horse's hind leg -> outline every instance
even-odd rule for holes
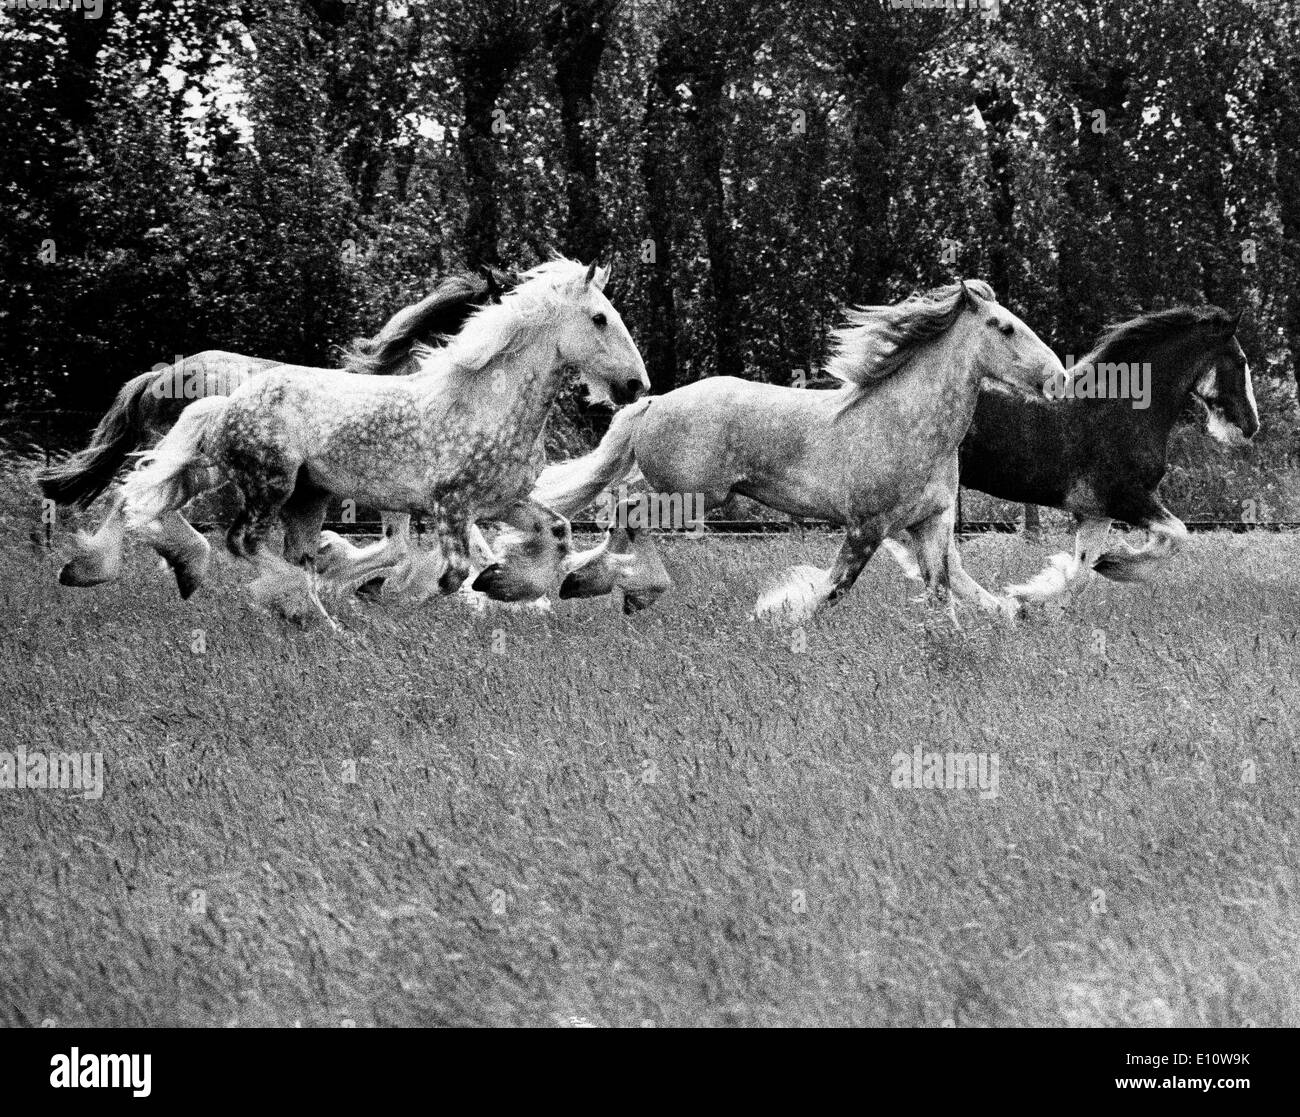
[[[321,532],[317,555],[317,569],[321,575],[340,585],[355,586],[359,594],[399,597],[411,577],[413,564],[409,539],[410,515],[384,512],[383,516],[383,533],[380,539],[364,546],[356,546],[332,531]]]
[[[235,482],[243,497],[243,507],[228,530],[226,539],[228,548],[238,557],[252,558],[279,517],[281,510],[294,494],[297,484],[297,471],[279,468],[274,470],[232,469]],[[314,557],[317,541],[313,541],[311,553]]]
[[[826,571],[810,566],[797,566],[787,571],[780,582],[761,594],[755,608],[755,616],[762,619],[793,621],[797,623],[809,619],[823,605],[834,605],[851,589],[885,536],[885,525],[877,516],[867,521],[850,526],[843,544],[831,569]]]
[[[339,628],[319,598],[319,578],[316,568],[316,556],[330,499],[329,492],[315,488],[300,475],[299,482],[293,493],[280,509],[280,516],[284,526],[284,558],[289,564],[301,568],[305,580],[307,597],[332,629]]]
[[[293,565],[314,564],[331,495],[326,491],[314,488],[304,481],[300,481],[289,499],[285,501],[280,510],[280,516],[284,526],[284,558]]]
[[[1094,569],[1105,574],[1103,567],[1108,557],[1121,555],[1125,552],[1105,552],[1106,541],[1112,520],[1108,518],[1080,516],[1076,535],[1074,556],[1063,553],[1051,555],[1045,568],[1026,583],[1006,587],[1006,593],[1016,601],[1041,603],[1066,594],[1079,580],[1089,578]],[[1128,555],[1137,554],[1129,550]]]
[[[119,488],[113,496],[109,511],[100,527],[92,536],[78,531],[73,540],[73,554],[61,569],[58,578],[61,585],[76,587],[89,587],[116,580],[120,574],[123,557],[126,529],[122,494]]]
[[[362,549],[356,556],[359,569],[366,573],[374,571],[374,575],[359,586],[357,592],[372,595],[383,593],[399,595],[405,590],[413,575],[415,563],[410,540],[411,514],[383,511],[381,515],[381,540],[370,548]]]

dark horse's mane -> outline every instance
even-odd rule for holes
[[[474,307],[499,299],[502,294],[516,286],[518,281],[515,275],[486,267],[480,272],[458,272],[444,277],[427,297],[395,313],[374,336],[354,340],[344,355],[344,366],[348,372],[387,375],[400,373],[415,344],[438,345],[444,337],[457,334]]]
[[[1235,317],[1217,306],[1181,306],[1154,312],[1108,326],[1090,353],[1081,359],[1079,364],[1127,361],[1131,362],[1163,347],[1172,339],[1197,326],[1204,326],[1231,333],[1236,324]]]

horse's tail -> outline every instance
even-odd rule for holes
[[[196,494],[191,475],[195,469],[208,465],[205,450],[211,433],[229,405],[229,396],[201,398],[186,408],[175,425],[153,450],[142,456],[140,463],[124,480],[122,488],[125,516],[128,528],[137,529],[182,506]]]
[[[600,493],[628,476],[636,465],[633,440],[641,419],[654,399],[646,398],[621,409],[615,416],[605,436],[594,450],[578,458],[550,466],[541,473],[531,495],[534,500],[560,514],[570,518],[591,503]]]
[[[1150,538],[1141,548],[1133,549],[1126,544],[1102,554],[1094,566],[1095,571],[1108,579],[1123,583],[1148,582],[1159,572],[1162,563],[1171,558],[1188,540],[1188,532],[1182,522],[1171,516],[1168,520],[1158,521],[1149,525]]]
[[[108,487],[131,452],[137,447],[148,430],[142,416],[141,400],[157,378],[157,371],[151,371],[137,376],[122,386],[106,414],[100,420],[86,448],[42,470],[37,477],[43,495],[61,505],[88,506]]]

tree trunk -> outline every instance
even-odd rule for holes
[[[561,236],[564,253],[585,262],[596,260],[606,251],[610,231],[600,199],[594,114],[594,84],[607,43],[609,23],[617,0],[561,0],[549,17],[547,34],[560,101],[567,209]]]
[[[464,120],[457,138],[466,177],[467,203],[464,255],[469,266],[499,265],[499,211],[496,176],[496,139],[492,131],[492,113],[503,83],[480,67],[468,67],[462,75]]]
[[[492,3],[487,0],[469,0],[454,13],[457,38],[451,48],[460,81],[464,117],[457,139],[466,178],[467,203],[464,254],[469,266],[499,265],[500,209],[497,188],[497,150],[500,140],[493,130],[495,106],[511,75],[531,50],[536,39],[534,25],[536,13],[530,6],[512,2]]]
[[[712,319],[715,343],[715,370],[718,375],[741,377],[744,373],[739,301],[733,265],[733,240],[722,177],[725,142],[725,103],[723,66],[717,59],[708,62],[693,88],[698,104],[695,133],[698,162],[702,229],[709,263],[710,284],[712,289]]]
[[[642,125],[644,143],[640,169],[646,196],[646,215],[649,239],[642,252],[642,266],[649,268],[648,295],[648,321],[645,333],[646,364],[653,391],[660,395],[678,386],[677,321],[673,272],[675,257],[674,189],[670,172],[673,166],[672,139],[675,132],[671,101],[680,71],[680,39],[671,35],[660,46],[654,70],[648,82]]]
[[[895,122],[903,91],[910,77],[917,45],[900,37],[888,12],[879,23],[864,12],[865,21],[841,66],[852,108],[851,125],[853,184],[850,196],[853,230],[849,260],[848,291],[850,302],[879,303],[886,300],[892,265],[892,249],[888,223],[889,204],[893,193],[891,167],[895,145]]]

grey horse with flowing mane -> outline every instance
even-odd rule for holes
[[[844,385],[833,391],[787,388],[726,377],[709,378],[619,411],[601,444],[587,456],[546,469],[534,490],[534,499],[570,517],[639,468],[652,493],[702,494],[706,510],[739,493],[794,516],[828,520],[845,526],[848,534],[830,571],[798,566],[757,603],[759,616],[801,619],[847,592],[884,538],[904,532],[916,543],[927,587],[975,601],[987,610],[1005,612],[1004,603],[969,580],[949,577],[961,568],[952,561],[958,447],[974,413],[981,377],[990,376],[1024,391],[1061,371],[1060,361],[1026,324],[998,303],[988,284],[972,279],[893,304],[848,312],[849,326],[837,332],[838,351],[827,370]],[[656,560],[639,534],[566,578],[562,596],[587,596],[605,592],[612,583],[635,586],[625,597],[625,608],[646,604],[668,586],[665,572],[657,586],[643,576]]]
[[[228,395],[251,378],[276,368],[296,368],[317,373],[338,371],[286,365],[281,361],[210,349],[134,377],[121,388],[84,449],[52,464],[37,477],[44,495],[59,504],[86,508],[110,487],[132,454],[153,445],[171,430],[186,407],[196,399]],[[454,273],[443,278],[428,296],[394,314],[374,336],[354,340],[346,355],[343,371],[374,375],[403,375],[418,369],[420,348],[438,346],[461,329],[473,309],[497,301],[518,282],[514,275],[486,268],[479,272]],[[120,491],[114,495],[103,523],[93,534],[76,533],[72,556],[59,573],[63,585],[89,587],[117,579],[124,555],[125,529]],[[178,511],[161,517],[148,541],[171,565],[182,597],[188,597],[201,580],[207,551],[199,535]],[[384,554],[398,563],[409,542],[409,515],[385,515]],[[205,478],[194,478],[194,491],[207,487]],[[364,556],[371,561],[377,552],[371,551]]]
[[[444,594],[458,590],[469,574],[476,521],[502,521],[519,530],[553,530],[568,539],[568,521],[528,497],[541,467],[540,435],[568,374],[580,378],[594,398],[627,404],[649,388],[643,361],[617,311],[603,294],[607,271],[558,257],[528,271],[499,302],[480,307],[446,346],[423,351],[419,372],[396,377],[280,367],[251,378],[228,396],[197,400],[122,484],[127,530],[149,534],[160,518],[175,512],[194,496],[193,478],[211,468],[238,487],[244,506],[227,533],[228,548],[278,578],[305,572],[308,597],[333,625],[315,591],[316,559],[326,507],[333,496],[353,497],[379,508],[430,515],[444,565],[437,584]],[[260,546],[275,521],[283,522],[285,558],[277,561]],[[501,571],[483,570],[477,587],[491,593]]]

